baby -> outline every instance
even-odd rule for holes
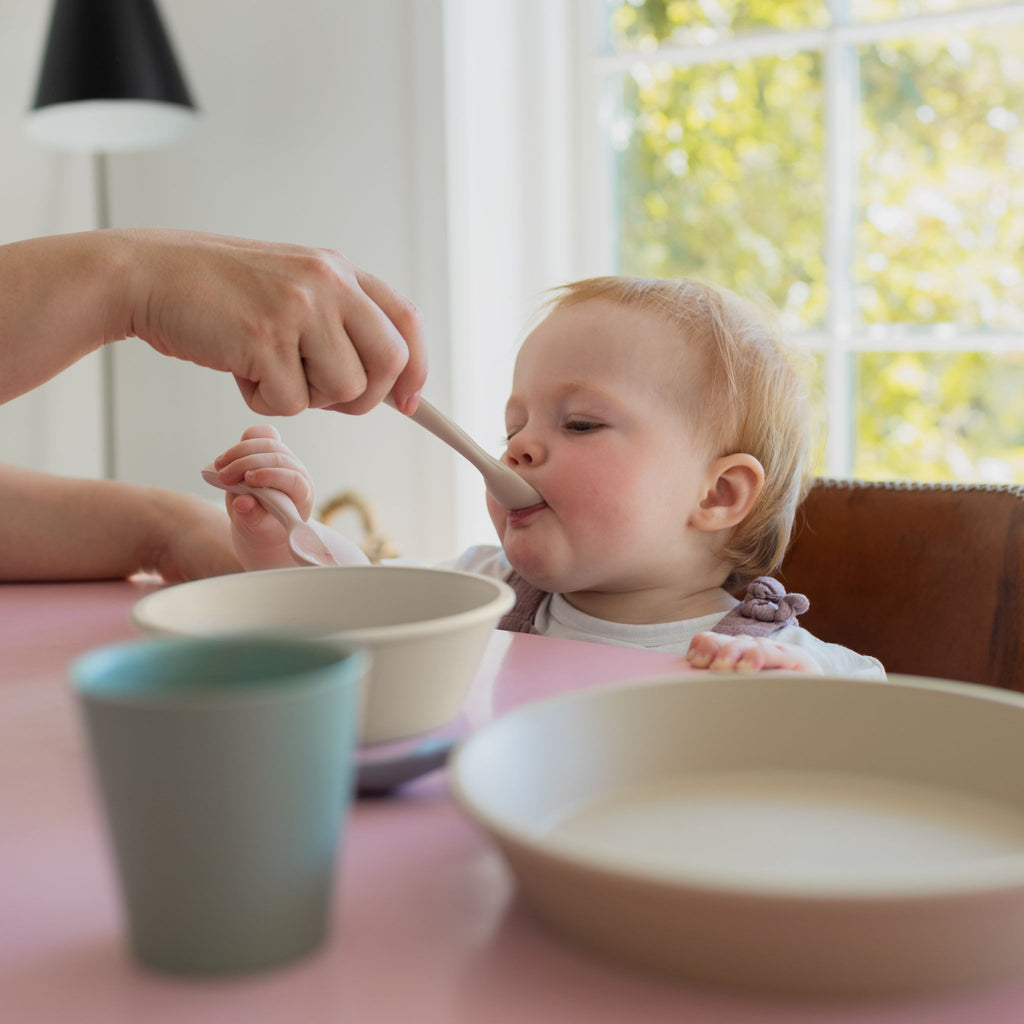
[[[517,605],[500,625],[546,635],[683,653],[694,666],[722,670],[780,669],[885,678],[879,661],[818,640],[796,623],[808,602],[765,577],[781,562],[807,478],[811,430],[804,386],[768,315],[729,291],[694,281],[600,277],[560,288],[518,353],[506,414],[506,461],[541,494],[543,503],[512,512],[488,497],[488,508],[502,546],[476,546],[451,563],[453,567],[507,578],[517,592]],[[252,428],[215,462],[223,483],[280,488],[309,516],[315,492],[308,473],[269,426]],[[291,564],[281,527],[251,497],[227,496],[237,555],[247,569]],[[750,585],[745,602],[736,599]]]

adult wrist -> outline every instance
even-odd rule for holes
[[[104,308],[108,311],[103,334],[104,343],[140,336],[143,327],[149,295],[149,284],[152,275],[147,265],[143,231],[136,229],[107,229],[96,233],[100,248],[96,265],[103,276],[101,289],[104,299]]]
[[[131,508],[134,521],[138,529],[132,548],[133,572],[157,572],[166,552],[170,532],[179,527],[173,511],[176,495],[162,488],[121,482],[127,507]]]

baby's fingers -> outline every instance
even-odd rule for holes
[[[267,438],[276,440],[280,440],[280,435],[278,430],[271,424],[266,423],[262,424],[257,424],[246,428],[242,435],[241,441],[259,438]]]
[[[311,512],[315,501],[315,491],[311,480],[303,471],[287,467],[267,466],[248,469],[244,472],[243,480],[248,486],[256,488],[271,488],[282,492],[288,496],[296,506],[303,518],[307,518]]]
[[[226,496],[226,504],[228,512],[235,524],[245,530],[252,530],[257,528],[267,514],[258,501],[250,495],[237,495],[229,493]]]
[[[314,488],[311,478],[303,463],[282,446],[270,451],[251,451],[221,465],[217,470],[220,482],[226,486],[244,483],[254,487],[275,487],[286,492],[297,504],[307,501],[312,504]],[[280,471],[277,475],[266,471]]]
[[[268,536],[278,542],[277,534],[280,529],[275,518],[251,495],[238,495],[229,493],[225,495],[226,507],[234,529],[248,543],[259,540],[265,543]]]
[[[747,637],[727,638],[726,643],[720,648],[708,667],[712,671],[759,671],[766,666],[766,659],[764,650],[754,639]]]
[[[280,453],[291,456],[291,451],[281,440],[276,428],[269,424],[260,424],[246,429],[240,440],[219,455],[213,462],[214,467],[219,470],[223,469],[231,463],[249,455],[264,453]]]
[[[722,634],[707,632],[698,634],[694,638],[686,656],[691,665],[697,668],[707,668],[713,671],[760,671],[770,666],[770,655],[766,646],[757,639],[749,637],[732,637]]]
[[[723,635],[710,632],[702,632],[695,635],[685,656],[688,662],[696,668],[705,668],[709,667],[721,648],[727,643],[729,638]]]
[[[228,495],[227,497],[229,516],[231,520],[236,550],[243,562],[249,567],[273,567],[259,565],[256,561],[266,552],[285,544],[285,531],[274,515],[269,512],[251,495]]]
[[[822,669],[815,659],[799,646],[762,637],[731,637],[714,634],[697,634],[686,657],[694,667],[720,672],[759,672],[769,670],[795,671],[822,674]]]

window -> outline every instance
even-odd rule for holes
[[[1024,481],[1024,2],[993,4],[958,0],[589,0],[600,19],[602,44],[596,57],[604,173],[595,194],[612,263],[622,273],[702,276],[739,290],[764,292],[780,310],[791,337],[814,352],[830,426],[821,469],[829,474],[931,480]]]

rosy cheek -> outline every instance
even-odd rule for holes
[[[563,504],[574,507],[581,506],[586,507],[596,499],[600,500],[607,485],[606,467],[597,459],[579,459],[572,463],[566,462],[562,463],[557,474],[553,474],[545,491],[545,497],[553,504]]]
[[[618,472],[615,465],[604,462],[591,465],[577,465],[570,471],[559,474],[556,487],[548,486],[544,496],[558,508],[560,518],[577,529],[590,525],[609,531],[620,528],[623,518],[623,507],[631,503],[631,480],[627,472]]]

